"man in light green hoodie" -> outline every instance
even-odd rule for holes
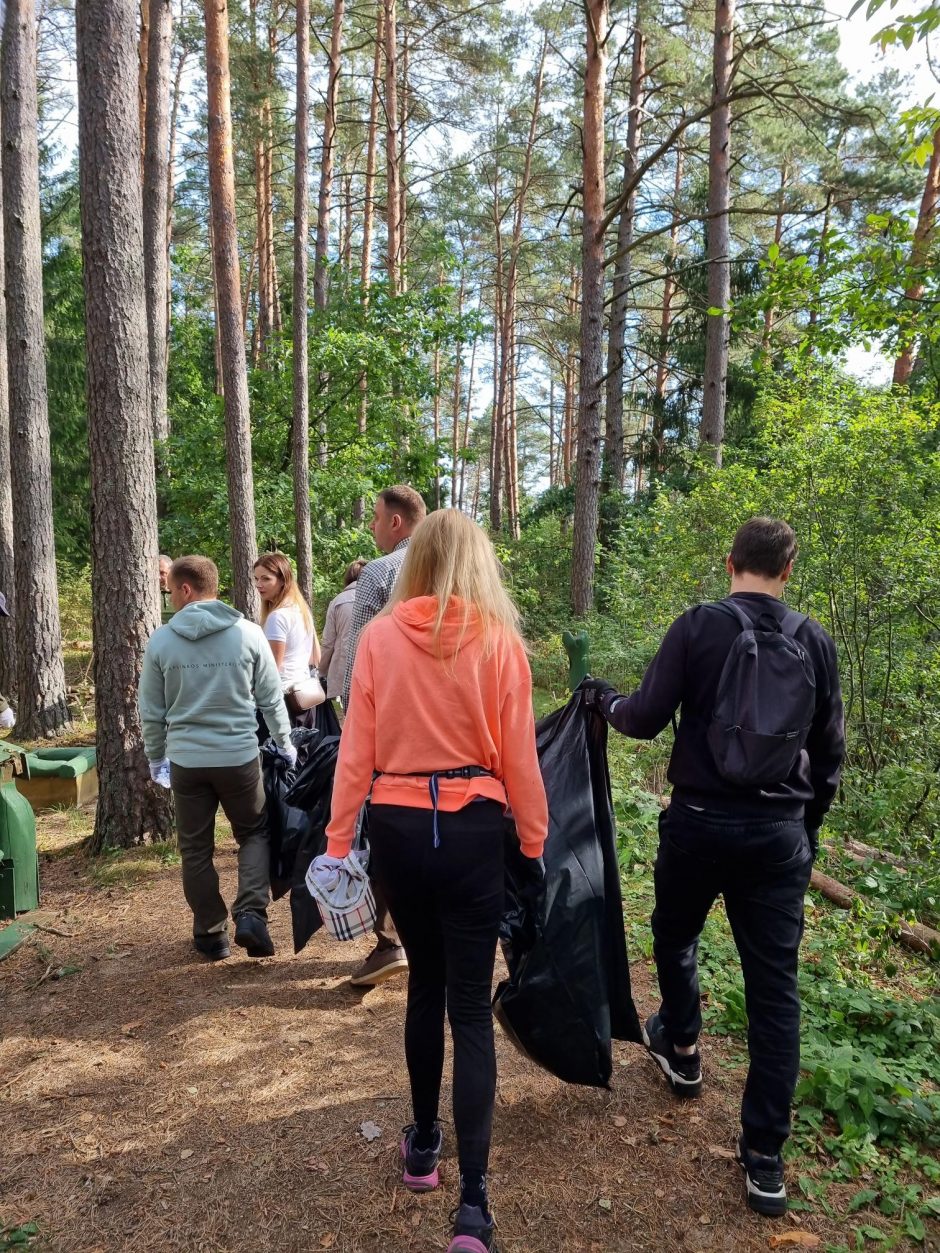
[[[290,726],[273,654],[260,628],[218,599],[218,571],[211,559],[188,555],[173,562],[167,580],[175,616],[151,636],[144,658],[139,697],[145,749],[154,783],[172,788],[176,810],[184,893],[194,916],[194,946],[212,961],[228,957],[227,911],[213,862],[215,817],[220,803],[238,843],[238,892],[233,908],[236,942],[252,957],[271,956],[274,951],[265,915],[270,894],[268,838],[255,709],[259,709],[276,744],[294,764],[297,752],[290,742]]]

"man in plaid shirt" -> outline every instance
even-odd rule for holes
[[[369,525],[377,546],[384,555],[369,562],[356,582],[356,595],[346,641],[346,672],[343,685],[342,703],[345,710],[349,704],[352,673],[359,639],[364,628],[388,603],[404,561],[411,534],[426,515],[426,505],[419,493],[408,485],[397,485],[381,491],[376,498],[373,518]],[[350,982],[357,986],[373,986],[407,968],[407,959],[383,895],[377,884],[373,883],[376,911],[375,931],[376,947],[360,968],[351,977]]]

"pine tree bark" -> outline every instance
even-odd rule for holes
[[[718,309],[721,313],[707,314],[704,374],[704,390],[700,437],[701,446],[710,450],[717,466],[721,465],[724,434],[730,333],[730,153],[731,107],[729,97],[733,68],[733,38],[736,0],[716,0],[714,34],[712,107],[709,137],[709,177],[707,237],[707,300],[709,309]]]
[[[918,271],[922,270],[927,260],[930,243],[934,230],[940,193],[940,127],[934,133],[932,154],[929,162],[924,192],[922,198],[910,256],[910,267],[915,273],[914,281],[905,290],[906,301],[915,302],[922,298],[926,285]],[[913,370],[915,346],[914,341],[904,347],[895,362],[893,380],[894,386],[903,386],[908,383]]]
[[[37,119],[36,22],[33,0],[6,0],[0,58],[0,109],[2,113],[2,160],[11,477],[14,531],[17,662],[17,734],[25,739],[57,735],[70,723],[62,655],[56,575],[47,394],[45,363]],[[131,152],[140,151],[137,136]]]
[[[377,158],[378,115],[381,102],[381,79],[384,39],[384,0],[377,0],[373,67],[366,149],[366,166],[364,182],[363,228],[360,267],[360,281],[363,305],[368,307],[372,273],[372,255],[375,209],[375,182]],[[360,435],[366,434],[368,425],[368,380],[364,372],[359,379],[359,398],[358,431]],[[359,523],[365,518],[366,503],[364,497],[358,497],[353,506],[353,521]]]
[[[7,598],[8,617],[0,617],[0,694],[12,701],[16,695],[16,639],[14,609],[14,541],[12,492],[10,462],[10,424],[6,332],[6,312],[3,294],[5,286],[2,169],[0,169],[0,589]]]
[[[505,340],[503,288],[504,274],[498,183],[499,173],[497,169],[494,181],[494,204],[493,213],[495,232],[496,267],[494,279],[494,346],[493,350],[494,386],[491,427],[490,451],[490,526],[493,532],[497,533],[502,529],[503,517],[503,486],[505,419],[500,381],[503,370],[503,352]]]
[[[334,0],[322,147],[316,233],[314,282],[314,303],[316,309],[323,310],[327,307],[328,293],[328,250],[333,179],[337,113],[345,0]]]
[[[259,606],[251,572],[257,554],[247,368],[240,307],[240,281],[233,158],[228,42],[229,38],[228,0],[204,0],[208,97],[209,173],[210,209],[213,226],[213,256],[216,281],[221,362],[224,391],[229,518],[235,606],[250,619],[257,620]]]
[[[175,197],[175,162],[177,125],[182,92],[183,75],[188,55],[188,49],[183,47],[177,60],[173,87],[169,129],[169,149],[167,169],[167,221],[166,225],[167,257],[167,281],[166,290],[167,304],[166,323],[168,330],[166,343],[167,351],[167,367],[169,358],[169,329],[171,325],[171,312],[172,290],[170,263],[173,229]]]
[[[475,335],[472,343],[468,379],[468,385],[461,446],[464,455],[461,457],[460,466],[459,499],[458,506],[462,511],[465,506],[465,494],[467,459],[466,454],[469,449],[475,374],[476,356],[478,341],[478,336]],[[476,517],[476,505],[473,512]]]
[[[399,151],[398,147],[397,34],[397,19],[396,0],[384,0],[385,12],[384,30],[385,50],[386,170],[387,267],[392,294],[399,294],[401,290],[400,263],[401,259]]]
[[[597,540],[600,473],[601,415],[603,397],[604,247],[605,164],[604,159],[604,113],[608,0],[584,0],[587,28],[582,140],[583,164],[582,286],[580,336],[580,384],[571,583],[572,608],[577,617],[587,614],[593,608],[594,563]]]
[[[451,460],[450,507],[457,507],[460,417],[461,408],[462,386],[463,342],[459,340],[456,347],[454,378],[452,394],[451,427]],[[461,263],[457,308],[458,320],[462,318],[465,288],[465,270]]]
[[[653,404],[652,439],[656,469],[659,473],[664,469],[666,388],[668,380],[669,340],[672,321],[672,303],[677,288],[675,272],[678,258],[679,214],[679,202],[684,171],[684,151],[680,145],[676,151],[673,196],[673,217],[670,232],[662,299]]]
[[[372,82],[367,140],[367,157],[364,184],[363,226],[360,281],[365,299],[371,283],[372,249],[374,222],[374,195],[376,168],[378,117],[381,100],[380,88],[384,35],[384,0],[378,0]]]
[[[82,241],[86,323],[88,425],[92,503],[92,580],[97,760],[99,787],[93,843],[94,850],[172,838],[172,807],[167,793],[151,783],[143,746],[137,704],[137,689],[146,641],[160,621],[156,500],[149,393],[148,321],[144,269],[141,183],[126,156],[136,140],[135,0],[77,0],[76,17]],[[148,144],[152,140],[153,94],[148,101]],[[156,9],[164,0],[153,0],[151,31],[160,20]],[[151,69],[156,51],[151,45]]]
[[[634,187],[629,193],[621,211],[618,227],[608,342],[606,390],[604,483],[608,490],[622,492],[624,473],[623,384],[626,321],[631,283],[636,194]],[[626,146],[624,157],[624,186],[630,188],[636,170],[642,126],[642,110],[645,74],[645,35],[638,29],[634,32]]]
[[[400,242],[399,265],[399,276],[400,290],[403,292],[408,290],[408,264],[407,165],[408,125],[410,113],[410,18],[408,0],[404,0],[405,26],[401,64],[401,75],[399,137],[398,143],[399,153],[398,175],[399,187],[399,238]]]
[[[310,23],[309,0],[296,0],[296,89],[293,268],[293,407],[292,454],[297,576],[299,586],[308,603],[312,604],[313,588],[309,453],[308,313],[309,149],[309,33]]]
[[[150,0],[140,0],[139,5],[138,45],[137,49],[138,73],[137,87],[139,120],[139,148],[141,159],[141,177],[143,177],[143,168],[145,156],[146,144],[147,81],[148,77],[150,8]]]
[[[787,158],[782,161],[778,191],[778,206],[774,221],[774,229],[773,242],[778,249],[782,240],[785,203],[785,195],[789,171]],[[761,343],[761,352],[765,356],[769,353],[771,338],[775,321],[775,308],[770,304],[766,309],[764,315],[764,324]]]
[[[144,165],[143,231],[151,411],[153,439],[164,442],[169,436],[167,392],[169,285],[168,218],[170,127],[170,73],[173,23],[172,0],[150,0],[149,46],[147,70],[146,137]]]

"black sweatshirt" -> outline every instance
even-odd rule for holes
[[[601,709],[613,728],[635,739],[654,739],[682,707],[668,772],[675,800],[716,813],[765,819],[803,817],[809,831],[818,829],[836,794],[845,749],[843,709],[834,641],[818,623],[808,618],[794,636],[811,659],[816,679],[816,710],[806,745],[786,782],[764,789],[741,789],[723,779],[717,770],[706,738],[722,669],[740,627],[726,611],[704,604],[689,609],[671,624],[637,691],[628,697],[610,693],[602,701]],[[733,598],[754,622],[767,612],[780,622],[788,608],[778,598],[763,593],[738,593]]]

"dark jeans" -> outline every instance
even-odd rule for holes
[[[245,764],[229,767],[184,767],[171,762],[171,784],[174,798],[185,896],[194,916],[194,935],[203,936],[227,930],[227,909],[219,889],[219,881],[213,859],[215,844],[215,817],[220,804],[231,825],[238,847],[238,892],[233,908],[233,916],[246,911],[266,918],[270,880],[270,855],[264,792],[259,757]]]
[[[702,1029],[697,964],[698,942],[708,911],[721,893],[744,974],[750,1063],[742,1105],[742,1125],[747,1146],[759,1153],[775,1156],[790,1133],[790,1106],[799,1071],[800,1006],[797,985],[798,951],[803,929],[803,901],[812,870],[812,857],[803,819],[774,821],[701,813],[675,802],[660,816],[660,843],[655,869],[656,904],[652,919],[654,951],[662,997],[661,1015],[667,1037],[675,1046],[693,1045]]]
[[[415,1120],[424,1128],[437,1118],[444,1059],[444,1020],[446,1007],[454,1044],[453,1105],[460,1171],[466,1175],[487,1172],[496,1081],[496,1064],[491,1003],[494,960],[504,900],[504,820],[500,804],[481,800],[455,813],[439,813],[440,846],[434,848],[431,810],[373,804],[370,811],[370,837],[373,875],[385,892],[410,964],[405,1042]]]

